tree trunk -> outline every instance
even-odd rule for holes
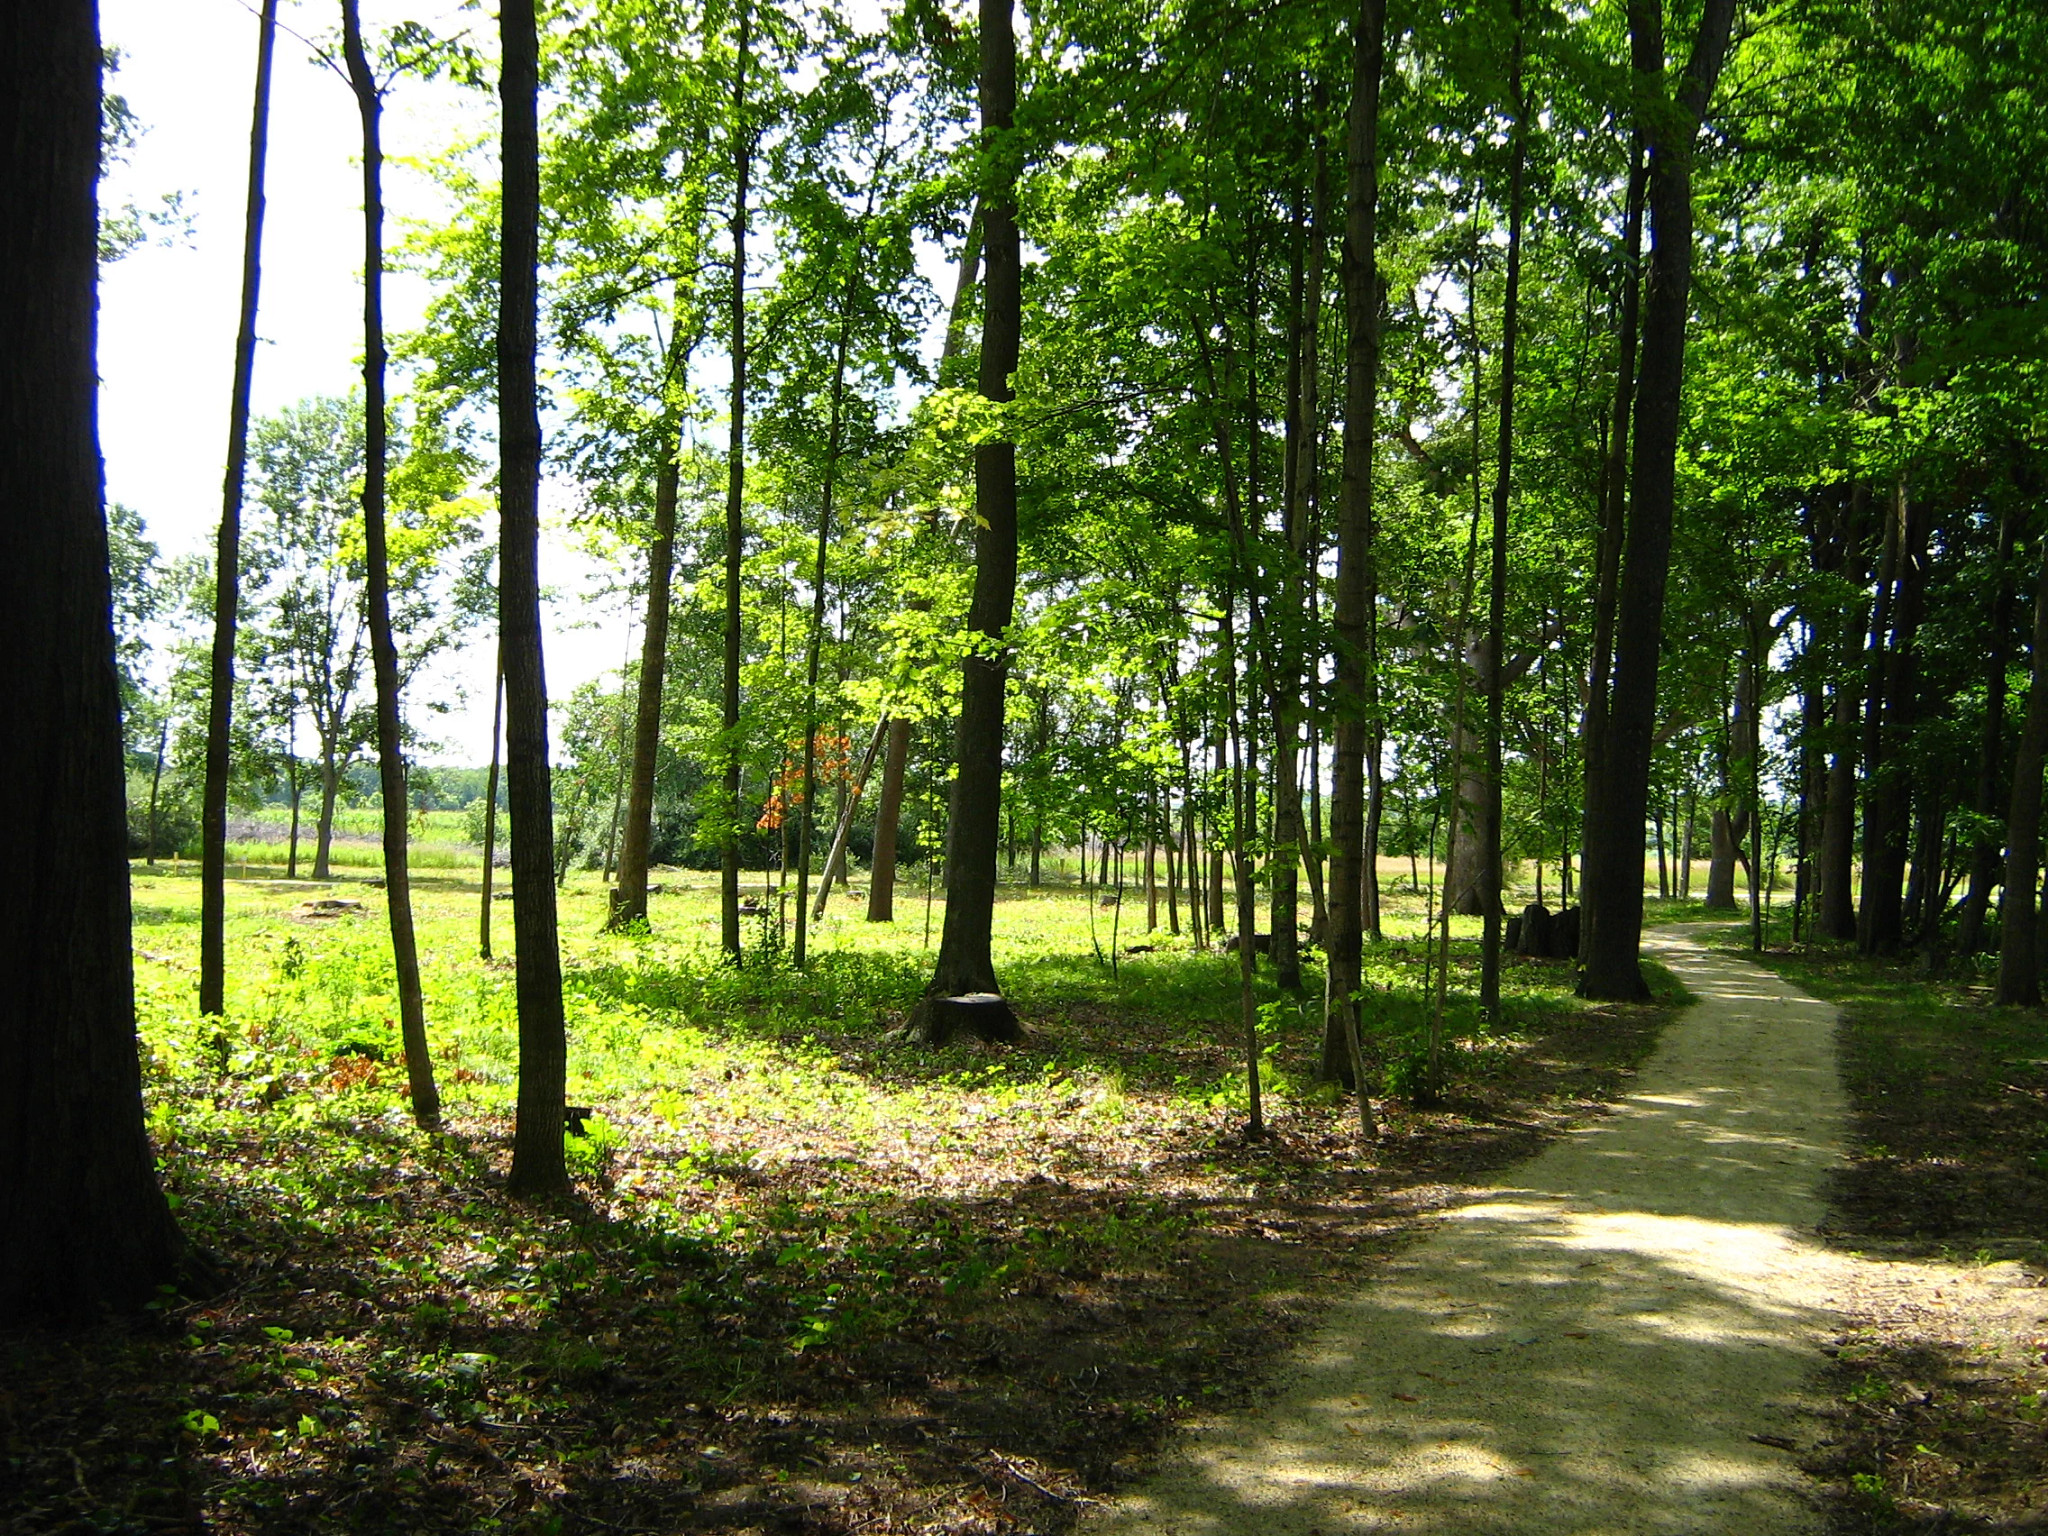
[[[2009,641],[2015,595],[2012,565],[2018,509],[2009,502],[2001,511],[1997,551],[1998,582],[1990,622],[1984,670],[1986,705],[1973,808],[1986,825],[1996,816],[2006,702]],[[1992,888],[1998,881],[2001,845],[1995,833],[1980,832],[1973,845],[1969,884],[1960,916],[1955,954],[1974,955],[1980,943]]]
[[[1209,820],[1207,840],[1207,908],[1209,928],[1212,933],[1224,932],[1229,921],[1225,908],[1224,885],[1224,856],[1222,844],[1216,833],[1212,811]],[[1227,783],[1224,741],[1220,736],[1213,744],[1213,787]]]
[[[724,616],[722,694],[723,816],[727,819],[721,838],[721,951],[729,964],[741,964],[740,890],[741,767],[737,737],[740,721],[743,638],[742,597],[744,543],[745,423],[748,362],[745,295],[746,246],[749,227],[748,198],[755,138],[746,120],[746,83],[751,41],[751,5],[742,0],[738,9],[732,108],[734,200],[730,226],[732,246],[729,307],[729,352],[732,370],[729,407],[728,483],[724,527]]]
[[[1586,701],[1581,730],[1584,814],[1581,819],[1581,957],[1585,956],[1585,936],[1592,926],[1599,893],[1584,883],[1586,848],[1607,824],[1601,804],[1612,678],[1614,636],[1622,558],[1628,522],[1628,453],[1637,383],[1637,365],[1642,287],[1641,251],[1648,173],[1642,132],[1638,129],[1632,134],[1622,242],[1623,276],[1617,343],[1616,381],[1600,482],[1593,621]]]
[[[342,0],[345,55],[363,129],[365,390],[365,475],[361,498],[364,517],[366,594],[376,694],[383,860],[405,1062],[412,1112],[421,1129],[434,1129],[439,1125],[439,1103],[425,1026],[423,994],[409,888],[409,815],[399,709],[398,661],[390,614],[386,510],[387,441],[386,360],[382,312],[381,88],[372,75],[362,41],[357,0]]]
[[[496,844],[497,810],[500,769],[500,745],[503,729],[504,675],[501,653],[500,661],[494,672],[494,703],[493,730],[487,784],[479,922],[479,957],[485,960],[492,959],[491,926]]]
[[[1912,780],[1907,748],[1912,733],[1917,677],[1917,629],[1926,582],[1928,519],[1901,482],[1895,491],[1893,524],[1897,549],[1891,593],[1889,634],[1882,644],[1873,644],[1872,689],[1865,725],[1866,757],[1862,898],[1858,935],[1859,948],[1866,954],[1895,954],[1904,941],[1903,893],[1909,850]]]
[[[653,539],[649,551],[647,600],[637,692],[629,791],[617,875],[607,926],[612,932],[646,927],[654,794],[667,657],[674,544],[679,483],[679,444],[673,429],[664,431],[655,490]]]
[[[1373,483],[1379,354],[1379,279],[1376,247],[1381,76],[1384,69],[1386,0],[1361,0],[1354,21],[1351,100],[1347,131],[1347,208],[1341,268],[1347,331],[1341,501],[1338,521],[1334,624],[1332,839],[1324,1033],[1319,1071],[1322,1077],[1345,1082],[1357,1092],[1362,1127],[1371,1128],[1367,1085],[1354,1076],[1355,1045],[1361,1026],[1364,865],[1371,852],[1364,841],[1366,760],[1374,725],[1370,603],[1376,588]]]
[[[538,58],[535,0],[501,0],[503,147],[502,235],[497,350],[501,471],[500,632],[506,703],[506,748],[519,1024],[519,1073],[514,1145],[508,1187],[515,1196],[539,1199],[568,1191],[564,1153],[566,1044],[552,861],[552,808],[538,564],[540,437],[536,380],[539,153],[537,116]]]
[[[889,721],[882,782],[877,803],[867,920],[871,922],[893,922],[893,901],[897,864],[897,846],[911,728],[908,717],[894,716]]]
[[[222,514],[216,545],[214,618],[202,815],[199,1008],[202,1015],[219,1015],[225,1012],[225,854],[234,658],[239,600],[239,536],[256,336],[269,98],[278,0],[263,0],[260,16],[243,251],[241,307],[234,363]]]
[[[91,0],[52,0],[14,11],[0,31],[0,136],[13,150],[0,158],[0,414],[0,639],[0,775],[20,812],[10,838],[10,878],[0,885],[0,983],[9,999],[0,1021],[0,1323],[45,1317],[91,1320],[106,1309],[139,1308],[175,1277],[183,1245],[159,1186],[145,1128],[135,1027],[122,740],[96,412],[96,274],[101,52]]]
[[[2016,752],[2007,827],[2007,857],[2001,913],[2001,937],[1996,999],[1999,1004],[2033,1006],[2042,1002],[2040,932],[2036,921],[2037,875],[2040,866],[2043,759],[2048,753],[2048,536],[2044,534],[2032,633],[2031,668],[2025,724]]]
[[[1504,299],[1499,429],[1492,511],[1489,589],[1488,648],[1493,663],[1487,675],[1485,796],[1482,886],[1483,929],[1480,1004],[1492,1016],[1497,1016],[1500,998],[1503,901],[1503,722],[1506,670],[1506,602],[1510,497],[1512,492],[1517,338],[1527,128],[1521,81],[1522,47],[1520,0],[1510,0],[1515,32],[1510,68],[1510,92],[1514,112],[1506,282]]]
[[[1693,253],[1692,160],[1698,129],[1727,52],[1735,0],[1706,0],[1674,115],[1665,83],[1662,0],[1627,0],[1642,135],[1649,148],[1647,199],[1652,237],[1649,280],[1643,306],[1642,343],[1631,476],[1632,493],[1616,614],[1614,658],[1597,798],[1604,824],[1589,831],[1582,880],[1582,996],[1626,1001],[1648,996],[1638,957],[1643,910],[1643,834],[1656,715],[1658,669],[1675,497],[1675,470]]]
[[[168,712],[160,723],[159,737],[152,770],[150,796],[146,824],[146,864],[153,867],[156,863],[159,828],[160,785],[167,751],[169,717]]]
[[[1833,750],[1827,773],[1820,845],[1816,873],[1818,889],[1817,927],[1824,936],[1837,940],[1851,940],[1856,936],[1857,918],[1854,888],[1854,845],[1856,798],[1855,749],[1860,707],[1857,693],[1844,674],[1834,685],[1832,709]]]
[[[323,755],[321,766],[321,804],[316,831],[316,845],[312,878],[316,881],[331,880],[331,851],[333,823],[338,799],[340,773],[331,742],[322,740]]]
[[[960,713],[955,740],[957,765],[946,845],[947,910],[933,976],[912,1025],[927,1040],[943,1039],[958,1011],[934,1003],[938,1000],[999,992],[991,951],[1000,818],[1005,692],[1009,659],[1004,636],[1013,616],[1017,568],[1017,486],[1014,442],[994,439],[975,446],[975,581],[966,624],[978,646],[963,658]],[[1017,219],[1014,165],[993,175],[981,202],[988,273],[978,385],[984,399],[1009,402],[1021,339],[1021,245]],[[984,145],[1000,165],[1011,134],[1016,95],[1016,53],[1011,0],[980,0],[980,87]],[[987,1039],[1015,1039],[1022,1031],[1005,1004],[978,1009],[968,1024]]]

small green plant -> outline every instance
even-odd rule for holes
[[[592,1114],[585,1119],[582,1134],[570,1133],[565,1136],[565,1155],[572,1173],[582,1177],[596,1177],[608,1167],[615,1152],[627,1142],[626,1136],[602,1115]]]

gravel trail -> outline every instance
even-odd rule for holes
[[[1164,1468],[1084,1524],[1088,1536],[1322,1536],[1368,1531],[1517,1536],[1776,1536],[1818,1529],[1814,1487],[1795,1462],[1821,1430],[1809,1411],[1819,1345],[1846,1312],[1944,1287],[1951,1306],[1968,1294],[1996,1306],[2018,1275],[1868,1262],[1824,1249],[1812,1235],[1824,1212],[1820,1183],[1840,1159],[1846,1103],[1836,1075],[1833,1008],[1677,927],[1648,932],[1644,942],[1701,1000],[1677,1018],[1615,1112],[1573,1132],[1453,1215],[1359,1295],[1339,1305],[1285,1368],[1274,1396],[1257,1411],[1196,1425]]]

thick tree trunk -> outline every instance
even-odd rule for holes
[[[1581,729],[1584,814],[1581,819],[1581,957],[1586,933],[1592,928],[1599,892],[1584,885],[1586,848],[1607,824],[1600,798],[1603,791],[1613,663],[1614,632],[1629,505],[1629,447],[1637,384],[1637,364],[1642,292],[1642,242],[1648,170],[1640,128],[1632,136],[1622,246],[1624,276],[1618,327],[1616,380],[1599,490],[1593,625],[1586,702]]]
[[[519,1070],[514,1146],[508,1187],[517,1197],[540,1198],[566,1192],[569,1184],[564,1156],[566,1039],[552,864],[552,808],[538,564],[540,437],[536,381],[539,154],[537,115],[538,59],[535,0],[500,0],[503,129],[502,226],[497,352],[501,459],[500,629],[506,700],[506,748],[519,1024]]]
[[[0,773],[19,815],[10,835],[10,877],[0,884],[0,988],[0,1245],[0,1324],[51,1316],[89,1320],[104,1310],[139,1308],[175,1277],[183,1245],[158,1184],[144,1122],[134,1012],[122,741],[96,413],[96,273],[101,54],[92,0],[54,0],[13,9],[0,31],[0,166],[0,417],[0,676]]]
[[[1743,863],[1742,844],[1749,831],[1749,812],[1746,806],[1738,807],[1732,815],[1724,805],[1715,805],[1710,820],[1710,860],[1702,906],[1708,911],[1735,911],[1738,905],[1735,892],[1735,879],[1738,865]]]
[[[386,511],[387,443],[386,358],[382,311],[383,221],[380,86],[371,73],[361,34],[357,0],[342,0],[345,54],[363,129],[365,389],[365,476],[361,497],[364,518],[366,597],[375,683],[384,877],[411,1110],[420,1128],[433,1129],[439,1125],[439,1101],[426,1031],[423,994],[409,885],[409,811],[401,733],[398,660],[390,612]]]
[[[239,543],[258,306],[269,98],[278,0],[263,0],[260,15],[243,250],[241,306],[234,363],[222,512],[216,543],[214,621],[201,827],[201,907],[199,1008],[202,1015],[219,1015],[225,1012],[225,854],[232,704],[240,574]]]
[[[607,928],[620,931],[646,926],[654,793],[667,658],[674,543],[679,486],[678,445],[673,429],[664,429],[655,490],[653,539],[649,549],[648,585],[625,822]]]
[[[2016,752],[2007,827],[2007,857],[2001,913],[2001,938],[1996,1000],[2002,1004],[2032,1006],[2041,1003],[2041,936],[2036,918],[2037,880],[2040,863],[2044,755],[2048,755],[2048,536],[2043,537],[2032,634],[2031,669],[2025,724]]]
[[[1451,727],[1452,747],[1457,771],[1454,804],[1455,839],[1447,851],[1445,879],[1450,911],[1459,916],[1484,916],[1487,881],[1485,866],[1489,804],[1484,768],[1485,758],[1481,740],[1461,718]],[[1472,668],[1483,690],[1493,669],[1487,664],[1482,648],[1474,648]]]
[[[1517,339],[1527,126],[1521,86],[1522,48],[1520,0],[1510,0],[1516,30],[1510,67],[1510,90],[1514,112],[1506,282],[1504,299],[1498,446],[1493,494],[1489,582],[1488,649],[1493,665],[1488,668],[1486,696],[1485,807],[1481,878],[1483,929],[1480,1004],[1492,1017],[1499,1009],[1502,937],[1503,829],[1503,725],[1506,667],[1506,603],[1510,497],[1512,492]]]
[[[749,0],[741,0],[737,20],[732,109],[734,199],[730,227],[732,250],[729,295],[729,352],[732,370],[729,404],[728,482],[724,526],[724,614],[722,692],[723,817],[727,820],[721,836],[721,951],[729,964],[741,964],[740,887],[741,768],[737,736],[740,722],[743,637],[742,596],[744,546],[745,434],[748,353],[747,348],[745,287],[749,189],[755,139],[745,113],[752,16]]]
[[[1662,0],[1627,0],[1642,135],[1650,150],[1647,199],[1652,234],[1649,279],[1644,300],[1629,513],[1616,615],[1614,658],[1597,798],[1604,824],[1589,831],[1583,877],[1582,995],[1600,1000],[1647,997],[1638,957],[1643,909],[1643,837],[1656,713],[1658,668],[1675,499],[1675,470],[1693,253],[1692,163],[1694,140],[1728,49],[1735,0],[1706,0],[1686,74],[1674,103],[1666,89]]]
[[[927,1040],[943,1039],[958,1018],[986,1038],[1016,1039],[1022,1032],[1006,1005],[981,1007],[966,1016],[937,1002],[970,994],[999,994],[991,950],[999,834],[1005,694],[1009,659],[1004,637],[1014,612],[1017,565],[1017,486],[1014,442],[981,442],[975,449],[976,571],[966,628],[977,637],[977,648],[963,658],[960,715],[956,731],[956,774],[950,811],[946,855],[947,909],[934,974],[911,1026]],[[1016,54],[1011,0],[980,0],[981,111],[985,147],[1005,169],[995,173],[981,203],[988,275],[978,384],[984,399],[1010,401],[1021,336],[1021,245],[1017,219],[1014,165],[1005,162],[1016,101]]]
[[[895,716],[889,721],[882,782],[877,803],[867,920],[871,922],[893,922],[893,899],[897,866],[897,845],[912,722],[907,717]]]
[[[1364,869],[1372,850],[1365,845],[1366,760],[1374,728],[1370,603],[1376,590],[1374,480],[1379,349],[1379,278],[1376,246],[1381,82],[1385,59],[1386,0],[1361,0],[1353,23],[1352,95],[1347,134],[1347,208],[1341,267],[1347,331],[1341,500],[1338,520],[1334,623],[1332,842],[1324,1030],[1319,1071],[1323,1078],[1341,1080],[1357,1092],[1362,1129],[1373,1129],[1366,1083],[1355,1078],[1362,988]]]

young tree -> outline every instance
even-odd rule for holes
[[[426,1031],[423,994],[411,901],[408,856],[409,809],[399,707],[400,673],[391,612],[391,562],[387,546],[386,507],[389,449],[382,283],[384,265],[381,137],[382,85],[374,76],[364,45],[357,0],[342,0],[344,54],[363,130],[365,469],[361,498],[364,530],[367,616],[371,642],[382,809],[384,879],[401,1017],[401,1031],[413,1117],[423,1129],[439,1127],[439,1101]]]
[[[240,529],[260,282],[269,96],[276,27],[277,0],[263,0],[260,16],[244,237],[241,310],[235,353],[222,515],[217,538],[214,635],[212,648],[205,775],[201,825],[202,847],[199,1006],[202,1014],[220,1015],[225,1008],[225,852],[236,637],[240,583]]]
[[[507,722],[506,766],[510,822],[520,1061],[514,1146],[509,1188],[517,1196],[542,1199],[569,1189],[565,1155],[566,1036],[552,864],[553,836],[539,582],[539,486],[541,451],[536,369],[540,197],[538,123],[539,55],[535,0],[502,0],[500,11],[503,187],[497,349],[501,503],[500,628]]]
[[[93,1316],[105,1309],[138,1307],[175,1278],[184,1245],[159,1186],[144,1122],[135,1023],[119,704],[96,410],[96,294],[101,52],[92,0],[53,0],[32,10],[16,5],[0,23],[0,131],[13,150],[0,159],[0,415],[0,614],[0,772],[22,810],[0,899],[0,988],[0,1308],[0,1321]]]

